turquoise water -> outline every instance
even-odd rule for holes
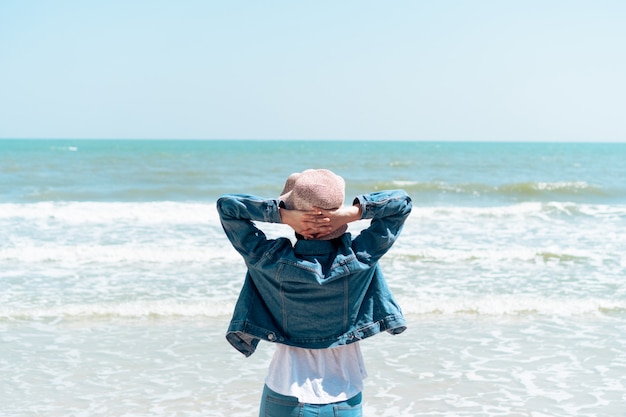
[[[5,202],[68,201],[213,201],[219,194],[237,187],[264,195],[279,192],[286,172],[295,172],[309,166],[325,166],[347,177],[349,190],[353,194],[376,188],[402,185],[426,205],[444,204],[463,205],[507,204],[525,201],[569,201],[591,203],[617,204],[626,202],[625,168],[626,144],[461,143],[305,141],[48,141],[0,140],[0,198]]]
[[[0,153],[0,416],[37,416],[245,416],[254,415],[273,346],[263,343],[257,353],[247,360],[232,349],[223,337],[245,271],[240,259],[222,233],[213,202],[224,192],[242,192],[277,197],[288,174],[310,167],[328,167],[346,178],[348,199],[357,194],[384,188],[405,188],[416,205],[397,244],[383,261],[383,269],[409,321],[409,330],[400,336],[379,335],[362,344],[369,374],[364,395],[366,416],[613,416],[626,414],[626,234],[626,144],[461,143],[286,141],[173,141],[1,140]],[[270,236],[292,235],[283,225],[264,225]],[[353,234],[366,225],[361,222],[350,226]]]

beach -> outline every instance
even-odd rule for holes
[[[250,141],[191,141],[1,140],[0,151],[0,416],[256,416],[265,374],[274,348],[264,341],[250,358],[244,358],[223,338],[245,273],[243,262],[224,236],[214,204],[221,193],[248,193],[276,199],[288,174],[312,167],[329,168],[346,178],[348,204],[353,196],[381,189],[404,188],[413,199],[414,209],[396,245],[382,260],[382,269],[408,321],[408,331],[396,336],[380,334],[361,343],[368,374],[363,397],[365,416],[427,416],[602,417],[626,415],[626,187],[626,144]],[[270,237],[293,236],[289,227],[262,225]],[[356,235],[367,222],[356,222],[348,231]]]

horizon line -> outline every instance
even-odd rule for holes
[[[25,140],[34,141],[43,140],[90,141],[208,141],[277,141],[294,142],[298,141],[351,142],[411,142],[434,143],[544,143],[549,144],[554,143],[603,144],[626,144],[626,139],[618,140],[540,140],[500,139],[496,140],[490,139],[384,139],[367,138],[369,139],[357,138],[147,138],[149,137],[140,138],[89,137],[80,138],[74,137],[69,138],[63,137],[0,137],[0,141],[14,141]]]

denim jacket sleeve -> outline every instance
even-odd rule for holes
[[[354,201],[354,205],[361,205],[362,219],[372,219],[369,227],[361,232],[354,240],[352,246],[357,256],[361,261],[371,265],[379,260],[392,246],[401,232],[402,228],[412,209],[412,203],[411,199],[404,190],[387,190],[358,196]]]
[[[263,255],[272,243],[266,236],[254,223],[256,221],[274,223],[282,223],[278,207],[278,200],[264,199],[255,196],[243,194],[227,194],[221,196],[217,202],[217,208],[222,226],[228,238],[234,247],[244,258],[247,262],[256,263]]]

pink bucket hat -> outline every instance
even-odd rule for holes
[[[286,209],[291,209],[307,211],[315,207],[326,209],[336,209],[343,205],[345,197],[345,182],[343,178],[329,170],[325,169],[309,169],[299,173],[294,173],[289,176],[279,199],[284,203]],[[347,229],[347,224],[319,239],[325,240],[329,240],[343,235]]]

